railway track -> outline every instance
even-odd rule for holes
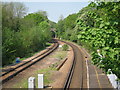
[[[87,73],[86,75],[87,71],[86,73],[87,70],[86,69],[84,53],[82,53],[82,51],[78,48],[79,47],[69,42],[63,41],[61,41],[69,45],[73,48],[74,55],[73,62],[72,63],[69,71],[65,82],[63,87],[64,89],[65,90],[69,89],[70,88],[78,88],[82,89],[83,88],[87,88]]]
[[[10,70],[6,72],[3,72],[0,77],[0,78],[2,81],[2,83],[4,83],[8,81],[8,80],[12,78],[16,75],[29,67],[42,59],[54,51],[58,46],[59,45],[57,41],[55,40],[53,41],[55,41],[53,46],[41,54],[36,56],[36,57],[31,58],[30,60],[23,63],[21,63],[15,67]]]
[[[69,70],[67,74],[66,81],[65,79],[64,86],[62,88],[65,90],[72,88],[73,89],[81,89],[94,88],[94,86],[96,86],[95,88],[101,89],[102,87],[103,89],[104,82],[106,86],[106,84],[103,79],[99,78],[100,76],[99,74],[100,72],[96,70],[97,69],[89,64],[91,63],[88,63],[87,57],[88,57],[87,53],[82,49],[80,48],[76,45],[70,42],[62,41],[60,39],[60,41],[65,43],[72,47],[74,56],[73,61]],[[48,55],[52,52],[58,47],[58,43],[55,43],[52,48],[48,50],[40,55],[32,59],[25,64],[21,64],[21,65],[14,68],[15,69],[8,72],[5,74],[4,74],[0,77],[3,83],[4,83],[22,71],[34,64]],[[92,83],[89,82],[88,79],[92,80]],[[87,68],[87,64],[89,65],[89,69]],[[88,73],[88,70],[90,70],[90,73]],[[90,77],[88,77],[88,74],[90,74]],[[107,85],[109,85],[108,83]]]
[[[91,57],[86,53],[86,51],[84,49],[80,48],[76,45],[72,43],[64,41],[63,42],[71,46],[73,49],[74,56],[73,61],[70,68],[68,73],[67,76],[66,80],[63,87],[64,90],[71,89],[71,88],[74,89],[86,90],[90,88],[94,88],[100,90],[98,89],[103,90],[105,89],[106,90],[105,88],[109,88],[110,90],[114,90],[113,89],[107,78],[107,76],[104,76],[106,75],[102,73],[102,71],[90,63],[90,60],[87,59]],[[102,77],[104,78],[101,78]]]

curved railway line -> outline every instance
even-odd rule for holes
[[[69,45],[73,48],[74,56],[73,61],[70,68],[66,78],[66,80],[63,87],[64,89],[65,90],[70,89],[68,88],[78,89],[82,90],[83,89],[87,90],[87,88],[96,88],[101,90],[107,88],[110,90],[113,90],[113,88],[108,79],[106,75],[105,74],[104,75],[102,71],[95,66],[90,63],[90,60],[87,59],[90,58],[90,57],[86,51],[81,48],[80,48],[76,45],[70,42],[62,41],[65,43]]]
[[[12,78],[19,73],[29,67],[42,59],[54,51],[58,46],[59,45],[57,41],[55,40],[54,39],[54,43],[51,48],[47,49],[46,51],[41,54],[36,56],[36,57],[31,58],[30,60],[23,63],[18,64],[20,65],[13,66],[15,67],[6,72],[2,72],[1,76],[0,77],[1,81],[2,79],[2,83],[4,83],[8,81],[8,80]]]
[[[48,55],[52,52],[58,47],[59,43],[58,41],[64,42],[65,43],[72,47],[73,51],[73,60],[71,64],[71,68],[70,66],[68,73],[66,74],[67,76],[65,81],[63,87],[60,87],[66,90],[70,88],[81,89],[81,90],[85,88],[90,88],[94,86],[95,86],[100,89],[106,87],[106,85],[107,85],[111,88],[112,88],[110,84],[109,84],[107,80],[106,82],[104,81],[108,79],[107,78],[104,80],[98,77],[102,77],[99,75],[102,75],[102,72],[96,69],[95,66],[90,64],[90,61],[86,60],[90,57],[89,56],[86,52],[86,51],[81,48],[80,48],[76,45],[70,42],[58,40],[59,39],[54,39],[54,44],[51,48],[47,50],[43,53],[39,55],[38,55],[35,57],[26,62],[19,65],[15,67],[11,70],[5,73],[2,73],[2,75],[0,77],[3,83],[4,83],[22,71],[39,61]],[[91,81],[93,83],[90,83],[90,79]],[[90,73],[90,78],[89,76]],[[106,83],[107,81],[107,84]]]
[[[74,55],[73,62],[71,65],[70,69],[68,73],[67,78],[65,82],[63,87],[64,89],[65,90],[69,88],[87,88],[87,82],[86,78],[87,80],[86,67],[84,57],[84,56],[81,50],[75,45],[69,42],[62,41],[65,43],[69,45],[73,48]]]

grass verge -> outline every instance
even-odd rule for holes
[[[38,86],[38,74],[44,74],[44,86],[48,86],[49,84],[53,82],[50,78],[53,74],[54,71],[57,71],[56,68],[60,63],[60,61],[64,59],[67,55],[67,52],[69,51],[63,51],[62,48],[59,48],[57,52],[49,57],[51,58],[55,58],[59,59],[56,63],[49,65],[49,67],[35,71],[34,73],[35,74],[30,77],[35,77],[36,89]],[[22,78],[22,80],[14,85],[13,88],[28,88],[28,78]]]
[[[53,82],[50,80],[51,74],[52,76],[52,71],[55,71],[56,69],[56,68],[51,66],[51,67],[46,68],[38,70],[34,73],[35,74],[30,77],[35,77],[36,89],[38,86],[38,74],[44,74],[44,86],[47,86],[51,83]],[[18,83],[17,83],[12,87],[15,88],[28,88],[28,78],[26,79],[22,79],[22,81]]]

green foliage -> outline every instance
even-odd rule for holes
[[[120,77],[120,56],[120,35],[120,19],[119,21],[120,16],[119,11],[120,6],[120,2],[96,2],[98,3],[91,2],[88,6],[80,10],[78,14],[78,18],[74,18],[74,21],[76,21],[75,25],[71,30],[68,22],[66,25],[69,25],[64,28],[64,32],[59,35],[63,37],[62,38],[76,42],[76,43],[88,46],[92,52],[92,59],[93,63],[97,65],[101,68],[102,68],[107,72],[109,68],[110,70],[111,68],[112,72],[118,76],[119,79]],[[98,50],[96,49],[100,49],[102,57],[100,57],[96,51]],[[69,19],[68,21],[70,21],[70,18],[67,17],[67,18],[62,21]],[[58,23],[59,25],[59,22]]]
[[[14,13],[16,12],[9,11],[8,6],[12,8],[12,6],[16,6],[17,9],[16,3],[7,3],[2,5],[2,11],[4,16],[2,18],[3,27],[2,34],[2,53],[3,54],[2,58],[3,66],[7,64],[15,62],[15,58],[17,57],[21,57],[21,58],[30,56],[31,54],[40,50],[46,46],[46,42],[50,41],[52,37],[52,35],[50,31],[51,27],[50,26],[46,15],[45,12],[33,13],[28,15],[24,17],[22,16],[18,18],[18,16],[14,16]],[[21,12],[21,10],[19,14],[16,15],[20,15],[25,11]],[[20,3],[17,3],[18,7],[19,6],[18,4]],[[19,11],[18,9],[17,11]],[[19,24],[18,22],[19,20]],[[11,17],[13,18],[10,18]]]
[[[86,8],[94,8],[80,15],[80,19],[79,17],[78,20],[76,27],[77,27],[77,31],[80,31],[78,35],[78,40],[80,40],[82,42],[89,43],[89,47],[91,47],[93,48],[92,59],[95,65],[96,64],[107,72],[109,68],[110,69],[111,69],[113,73],[117,75],[120,79],[119,73],[120,75],[120,68],[119,64],[120,64],[119,60],[120,56],[119,57],[120,52],[119,48],[120,44],[119,37],[120,39],[120,33],[118,25],[120,21],[117,19],[120,18],[119,14],[117,12],[119,11],[118,8],[117,9],[114,7],[119,7],[120,6],[120,2],[110,2],[106,3],[99,3],[99,5],[95,4],[97,3],[92,3]],[[98,49],[102,50],[101,51],[102,58],[98,55],[96,51]],[[116,14],[113,13],[116,12]]]
[[[62,46],[62,49],[63,51],[67,51],[69,47],[67,46],[69,45],[65,44]]]
[[[9,28],[14,31],[19,31],[20,29],[20,18],[22,18],[26,13],[27,9],[24,5],[23,3],[15,2],[14,3],[12,2],[8,3],[2,3],[2,17],[3,15],[2,19],[2,23],[3,27],[1,28],[7,28],[5,27]]]
[[[23,18],[28,19],[32,19],[37,26],[40,22],[47,20],[46,16],[43,15],[39,13],[33,13],[29,14]]]
[[[76,18],[79,16],[77,14],[74,14],[70,15],[66,18],[64,20],[64,28],[66,29],[70,29],[70,30],[74,28],[76,23],[75,24]]]
[[[61,37],[61,36],[64,31],[64,24],[63,20],[58,21],[58,24],[56,26],[57,32],[57,36],[60,37]]]
[[[66,18],[63,20],[62,19],[58,21],[57,26],[56,24],[56,29],[57,35],[59,38],[68,39],[68,36],[70,38],[73,30],[71,30],[75,27],[76,23],[76,20],[78,16],[77,14],[72,14],[70,15]]]

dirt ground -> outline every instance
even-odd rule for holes
[[[73,52],[71,46],[68,52],[68,56],[67,54],[68,59],[67,60],[64,64],[60,69],[60,70],[56,72],[53,74],[53,78],[54,82],[49,85],[53,87],[51,88],[63,88],[63,86],[67,76],[69,70],[73,60]],[[55,78],[54,79],[54,77],[55,77]]]
[[[21,81],[25,80],[27,81],[29,77],[34,76],[35,72],[41,69],[47,68],[51,65],[57,63],[59,60],[56,58],[51,56],[53,56],[57,53],[59,52],[59,48],[57,49],[52,53],[48,56],[41,60],[35,64],[33,65],[29,68],[21,72],[13,78],[11,79],[7,82],[3,84],[3,88],[14,88],[14,84],[15,85],[18,83],[23,82]],[[59,71],[55,70],[57,71],[52,72],[52,76],[50,78],[51,81],[54,81],[48,85],[51,86],[54,88],[61,88],[63,85],[67,75],[66,71],[67,73],[72,62],[73,54],[72,48],[68,48],[70,49],[68,50],[66,55],[67,55],[68,58],[64,65],[61,67]],[[65,43],[60,42],[60,45],[62,45]],[[17,88],[21,88],[19,85]]]

